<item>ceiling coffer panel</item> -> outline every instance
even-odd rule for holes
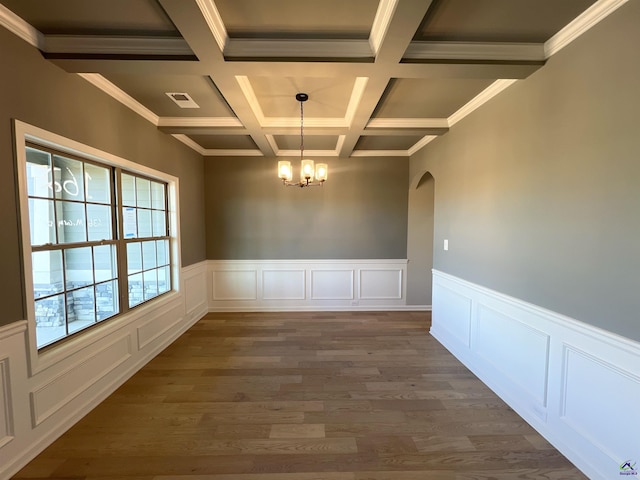
[[[1,3],[30,24],[44,34],[62,35],[100,35],[163,36],[179,37],[180,33],[156,0],[32,0],[2,0]]]
[[[525,42],[542,43],[546,41],[595,2],[595,0],[569,0],[551,1],[529,0],[435,0],[426,15],[420,28],[416,33],[414,40],[425,41],[492,42]]]
[[[338,136],[322,135],[313,135],[305,134],[304,139],[304,150],[335,150],[338,140]],[[280,150],[300,150],[301,140],[300,135],[275,135],[274,139],[277,145]]]
[[[217,8],[230,38],[293,38],[306,39],[310,38],[357,39],[368,39],[378,6],[378,0],[268,0],[216,0]]]
[[[298,77],[260,76],[250,78],[249,80],[258,102],[260,108],[265,117],[300,117],[300,105],[295,97],[298,92],[308,93],[309,98],[304,104],[304,118],[308,119],[313,117],[330,118],[342,118],[346,115],[347,109],[355,83],[355,79],[347,77],[334,78],[328,77]]]
[[[205,149],[222,150],[253,150],[258,148],[250,136],[244,135],[188,135],[189,138]]]
[[[403,151],[408,150],[421,140],[422,136],[412,136],[398,135],[396,136],[361,136],[357,142],[355,150],[381,150],[385,151],[394,150],[399,150]]]
[[[378,118],[447,118],[454,113],[465,104],[492,84],[493,80],[479,79],[395,79],[390,82],[375,111],[373,117]]]
[[[234,114],[213,84],[209,77],[182,75],[136,75],[110,74],[106,78],[158,116],[168,117],[234,117]],[[195,102],[199,108],[182,108],[166,94],[168,93],[184,93]]]

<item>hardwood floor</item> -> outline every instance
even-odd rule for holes
[[[17,479],[228,480],[438,480],[585,479],[581,473],[428,334],[430,319],[428,312],[306,313],[209,314],[16,475]]]

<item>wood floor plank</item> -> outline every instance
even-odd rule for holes
[[[210,313],[20,471],[13,479],[82,480],[505,480],[519,479],[582,480],[586,477],[429,335],[429,312],[324,312],[260,313]]]

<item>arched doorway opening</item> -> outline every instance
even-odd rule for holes
[[[419,173],[414,177],[410,185],[408,207],[407,256],[408,260],[407,275],[407,305],[432,306],[432,279],[433,257],[434,220],[435,180],[429,171]]]

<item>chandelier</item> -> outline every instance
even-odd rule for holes
[[[322,186],[327,179],[328,169],[328,165],[324,163],[318,163],[314,168],[314,161],[309,159],[304,159],[304,146],[303,117],[304,119],[303,106],[304,102],[310,97],[305,93],[297,93],[295,98],[300,104],[300,158],[301,162],[300,179],[297,183],[292,181],[293,175],[291,164],[289,161],[278,161],[278,175],[285,186],[305,187],[318,186]]]

